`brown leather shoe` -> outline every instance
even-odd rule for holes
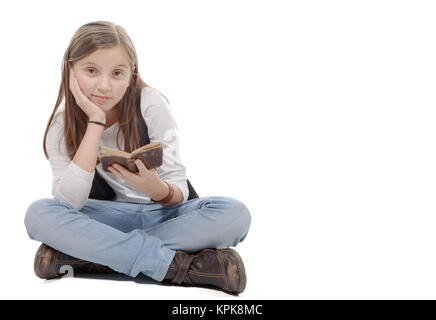
[[[177,250],[174,258],[170,266],[164,279],[164,282],[168,282],[172,284],[205,287],[210,287],[222,290],[229,293],[236,294],[243,292],[246,286],[246,277],[245,268],[242,260],[238,253],[234,250],[229,248],[223,249],[204,249],[197,253],[191,255],[185,252]]]
[[[43,279],[50,279],[62,277],[68,273],[72,269],[74,273],[87,273],[110,274],[117,273],[117,272],[104,265],[96,264],[67,255],[48,246],[43,243],[39,248],[36,253],[34,261],[34,271],[37,276]]]

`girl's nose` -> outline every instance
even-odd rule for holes
[[[101,77],[100,81],[98,82],[97,87],[101,92],[106,92],[110,90],[110,84],[109,80],[105,77]]]

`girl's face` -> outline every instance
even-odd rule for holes
[[[100,107],[106,112],[113,108],[122,98],[127,89],[130,84],[131,76],[131,70],[128,56],[124,48],[120,46],[110,48],[99,49],[82,59],[75,62],[73,67],[80,89],[89,99]],[[106,99],[100,99],[97,97],[106,97]]]

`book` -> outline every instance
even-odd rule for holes
[[[135,150],[130,153],[115,149],[104,146],[101,149],[98,157],[104,171],[110,172],[107,168],[114,163],[117,163],[121,165],[131,172],[135,173],[139,171],[135,163],[135,159],[140,159],[148,169],[156,168],[162,165],[163,150],[161,144],[158,142],[145,145]]]

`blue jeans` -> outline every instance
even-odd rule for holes
[[[251,216],[246,206],[239,200],[227,197],[213,196],[193,199],[168,208],[155,203],[136,203],[89,199],[81,210],[77,210],[69,205],[50,198],[35,200],[28,208],[24,221],[29,238],[42,242],[55,249],[77,258],[108,266],[114,270],[135,278],[140,272],[158,281],[163,280],[177,250],[195,252],[205,248],[223,248],[236,245],[246,237],[251,221]]]

